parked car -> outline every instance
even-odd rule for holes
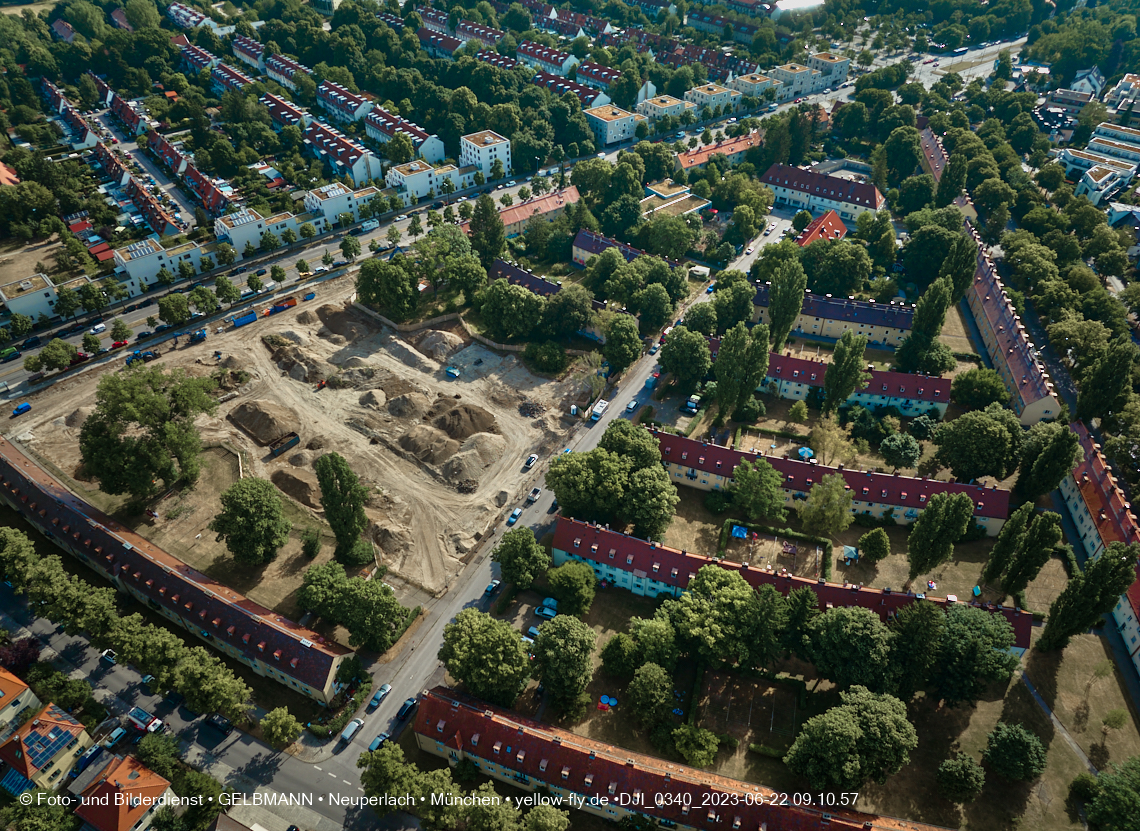
[[[498,579],[493,579],[486,588],[484,592],[485,596],[491,596],[498,590],[501,585],[501,581]]]
[[[406,720],[416,708],[418,704],[416,697],[411,697],[406,700],[400,708],[397,714],[397,720],[402,721]]]
[[[627,404],[626,411],[631,413],[637,410],[639,406],[637,400],[632,400]]]
[[[104,323],[100,322],[90,329],[89,333],[93,335],[97,335],[102,333],[106,331],[107,327]]]
[[[520,517],[522,512],[522,508],[516,508],[511,514],[508,519],[506,523],[508,526],[512,526],[517,523],[517,522]]]
[[[391,690],[391,684],[384,683],[375,693],[369,703],[369,710],[375,710]]]
[[[546,619],[552,619],[558,615],[556,610],[546,606],[541,606],[535,609],[536,616]]]
[[[111,349],[118,349],[127,346],[130,342],[125,340],[121,340],[119,341],[114,341],[112,344]]]
[[[536,464],[538,460],[538,454],[530,454],[526,460],[524,466],[527,470],[531,468]]]
[[[156,334],[164,332],[169,330],[173,327],[168,324],[161,324],[154,330]]]
[[[368,748],[368,752],[373,752],[379,749],[385,743],[389,740],[390,736],[386,733],[379,733],[370,744]]]
[[[363,720],[359,718],[354,718],[345,728],[340,737],[340,742],[347,744],[363,726]]]
[[[154,332],[147,330],[139,332],[136,336],[136,342],[142,341],[153,336]]]
[[[31,403],[25,402],[18,405],[13,410],[12,417],[15,418],[31,410]]]
[[[22,352],[18,350],[12,349],[11,351],[5,350],[1,361],[7,363],[16,360],[22,357]]]
[[[207,723],[227,736],[231,734],[234,728],[233,722],[218,712],[208,716]]]
[[[100,654],[101,660],[111,665],[115,665],[117,663],[116,654],[113,649],[105,649]]]
[[[262,268],[255,272],[256,276],[263,276],[267,273],[267,269]]]
[[[27,350],[41,345],[41,338],[38,336],[32,336],[23,342],[20,347],[21,350]]]
[[[534,626],[528,627],[527,634],[531,639],[537,639],[540,633],[538,627]]]
[[[91,358],[90,354],[82,352],[78,352],[71,358],[70,365],[75,366],[87,361]]]

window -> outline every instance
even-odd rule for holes
[[[569,766],[564,766],[561,771],[561,779],[566,780],[569,778],[570,770]]]

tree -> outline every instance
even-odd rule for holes
[[[687,311],[685,317],[685,325],[689,328],[709,337],[717,332],[717,321],[715,304],[710,302],[694,304]]]
[[[866,365],[864,354],[867,341],[866,336],[855,334],[851,331],[845,331],[835,346],[832,361],[828,365],[824,378],[824,392],[823,413],[829,414],[856,392],[864,388],[870,379],[871,375],[864,370]]]
[[[801,424],[806,422],[808,415],[808,409],[806,403],[802,400],[798,400],[793,403],[788,412],[788,421]]]
[[[1009,563],[1002,582],[1002,588],[1008,595],[1019,596],[1048,561],[1062,537],[1059,514],[1046,512],[1035,516]]]
[[[918,600],[898,610],[895,618],[889,625],[894,638],[891,643],[890,666],[888,672],[893,694],[905,702],[910,700],[918,690],[925,689],[932,679],[934,670],[939,660],[946,629],[946,619],[941,607],[924,600]]]
[[[745,401],[749,400],[767,373],[769,354],[769,334],[767,325],[759,324],[747,331],[743,323],[737,323],[721,339],[714,370],[717,381],[716,395],[720,414],[725,415],[735,412]],[[686,319],[686,327],[691,326],[691,310]],[[706,308],[711,304],[697,304],[694,309]]]
[[[152,0],[128,0],[125,6],[125,13],[128,21],[135,30],[141,30],[147,28],[158,28],[161,22],[161,16]]]
[[[801,311],[805,292],[807,288],[807,276],[798,259],[785,261],[777,266],[773,272],[769,296],[769,316],[773,351],[777,353],[781,351]]]
[[[602,348],[602,355],[610,365],[611,374],[617,374],[633,364],[641,354],[641,342],[635,318],[628,315],[614,315],[606,327],[606,340]]]
[[[171,778],[178,770],[180,763],[180,750],[177,738],[164,732],[146,733],[139,741],[137,754],[140,761],[152,771],[165,778]]]
[[[558,292],[547,299],[543,317],[542,327],[551,338],[557,339],[569,337],[581,330],[588,328],[593,315],[593,294],[581,284],[572,283],[564,286]]]
[[[797,234],[801,233],[812,221],[812,216],[809,211],[800,209],[794,216],[792,220],[792,226]]]
[[[263,737],[275,748],[282,749],[296,740],[300,735],[303,729],[301,723],[289,712],[288,708],[282,706],[269,711],[261,720],[260,725]]]
[[[630,305],[639,313],[643,329],[651,331],[656,330],[662,327],[672,315],[674,308],[674,304],[665,287],[658,283],[653,283],[640,289],[633,294]]]
[[[373,561],[373,556],[370,545],[362,539],[361,535],[367,526],[367,518],[364,512],[364,505],[368,492],[343,457],[336,453],[328,453],[317,459],[314,468],[321,491],[321,502],[327,520],[337,541],[334,557],[341,563],[358,564]]]
[[[877,694],[860,685],[841,693],[842,704],[808,720],[804,725],[784,760],[792,771],[806,778],[814,789],[858,791],[868,781],[883,783],[909,762],[909,753],[918,746],[917,733],[906,717],[906,706],[893,696]]]
[[[193,305],[198,312],[205,315],[210,315],[218,311],[220,305],[217,296],[208,289],[203,286],[197,286],[189,292],[188,299],[189,303]]]
[[[524,818],[522,831],[567,831],[570,827],[570,818],[568,812],[559,809],[549,804],[539,804],[529,810]]]
[[[983,752],[983,759],[998,775],[1010,781],[1026,781],[1034,779],[1041,774],[1046,765],[1046,751],[1039,738],[1022,726],[1000,722],[988,736],[987,746]]]
[[[361,246],[358,238],[351,235],[346,235],[340,242],[339,248],[345,258],[350,261],[354,260],[361,252]]]
[[[733,497],[733,502],[740,511],[751,520],[755,521],[766,518],[782,521],[786,518],[787,511],[784,505],[784,494],[782,488],[782,476],[765,460],[759,457],[752,461],[744,460],[733,470],[731,482],[728,489]]]
[[[531,334],[540,323],[545,307],[545,299],[521,286],[511,284],[505,279],[493,280],[482,295],[482,313],[488,327],[492,334],[503,339],[525,338]]]
[[[877,162],[877,170],[882,170],[883,174],[882,178],[888,188],[898,188],[905,179],[913,175],[922,158],[921,138],[917,129],[912,126],[901,126],[892,130],[886,141],[882,144],[875,155]]]
[[[1137,349],[1128,339],[1121,337],[1110,343],[1108,348],[1085,373],[1079,386],[1077,405],[1077,417],[1083,419],[1103,418],[1122,409],[1127,400],[1131,386],[1132,368],[1137,358]]]
[[[85,352],[89,354],[95,354],[101,349],[101,341],[98,336],[87,332],[82,339],[82,347]]]
[[[401,231],[397,226],[393,225],[388,228],[386,235],[386,240],[393,246],[398,246],[401,239]]]
[[[307,241],[316,235],[316,230],[312,223],[306,222],[299,227],[298,232],[301,238]]]
[[[641,650],[635,639],[631,635],[624,633],[618,633],[609,640],[600,652],[603,669],[607,674],[619,678],[631,677],[644,662]]]
[[[530,528],[520,527],[507,531],[492,552],[492,560],[499,563],[503,579],[513,584],[520,590],[527,590],[537,576],[545,573],[551,566],[550,556],[542,546],[538,545]]]
[[[1002,616],[977,607],[955,604],[945,610],[945,632],[941,642],[938,659],[931,672],[934,694],[950,707],[963,702],[971,705],[982,695],[988,684],[1007,682],[1020,662],[1010,651],[1014,644],[1014,632],[1007,620]]]
[[[972,757],[960,751],[955,757],[944,760],[937,770],[936,778],[942,795],[950,801],[959,804],[973,802],[983,789],[985,782],[985,770]]]
[[[292,523],[285,518],[282,500],[275,486],[267,480],[254,477],[248,477],[239,480],[221,494],[222,511],[212,519],[207,528],[217,534],[216,541],[225,541],[228,549],[237,563],[249,566],[261,566],[275,560],[279,549],[287,542]]]
[[[673,737],[677,750],[690,766],[699,768],[711,766],[715,761],[716,753],[719,748],[719,740],[716,734],[692,724],[684,724],[673,731]]]
[[[487,614],[471,608],[460,611],[453,621],[444,627],[443,642],[438,655],[450,675],[462,683],[468,692],[478,698],[506,707],[511,707],[530,677],[530,660],[526,646],[508,622],[496,620]]]
[[[1056,488],[1082,457],[1078,436],[1066,424],[1041,422],[1032,426],[1024,439],[1018,479],[1013,488],[1020,498],[1033,501]]]
[[[12,641],[0,647],[0,665],[18,677],[23,678],[30,667],[39,661],[42,649],[42,644],[38,639],[30,637],[23,637]]]
[[[632,680],[625,690],[625,699],[627,708],[643,728],[648,728],[667,717],[673,706],[674,699],[672,678],[666,670],[654,663],[646,663],[636,670]]]
[[[211,394],[216,385],[213,379],[190,377],[180,368],[167,372],[160,368],[136,364],[124,372],[103,376],[98,385],[95,410],[82,426],[79,441],[81,457],[87,472],[99,480],[101,489],[109,494],[129,494],[139,499],[155,494],[160,481],[165,489],[177,481],[196,482],[200,467],[201,440],[193,421],[201,413],[216,413],[217,403]]]
[[[236,258],[236,252],[230,244],[226,243],[220,243],[215,249],[214,254],[218,261],[219,265],[226,266],[232,265]]]
[[[232,305],[240,300],[240,291],[229,278],[223,275],[219,275],[215,280],[214,292],[218,300],[228,305]]]
[[[244,720],[251,693],[250,688],[228,669],[221,660],[200,646],[188,648],[174,670],[175,688],[184,695],[187,707],[196,712],[220,712],[234,720]]]
[[[954,402],[967,409],[984,409],[994,402],[1002,407],[1008,406],[1010,394],[999,374],[993,369],[978,367],[954,377],[951,388],[951,397]]]
[[[707,339],[682,325],[674,327],[660,352],[659,363],[665,371],[673,374],[682,389],[690,389],[707,374],[712,364]]]
[[[972,239],[960,233],[954,240],[939,271],[939,277],[949,278],[952,288],[951,303],[957,303],[962,300],[973,281],[977,266],[977,247]]]
[[[1087,814],[1089,821],[1105,831],[1136,831],[1136,807],[1140,799],[1140,757],[1132,757],[1121,765],[1113,765],[1111,770],[1101,771],[1097,781],[1099,786],[1096,795],[1086,807]]]
[[[159,318],[166,323],[174,327],[181,326],[190,320],[191,313],[187,296],[180,293],[173,293],[160,298],[158,302]]]
[[[597,581],[592,567],[583,562],[569,561],[561,566],[550,570],[547,575],[549,584],[553,592],[562,604],[561,610],[569,614],[581,617],[588,611],[594,599]]]
[[[34,327],[34,320],[29,316],[16,312],[11,315],[8,325],[12,338],[17,339],[23,338],[29,335]]]
[[[958,480],[971,481],[987,476],[1003,480],[1017,468],[1021,453],[1022,429],[1015,414],[992,403],[983,410],[972,411],[939,426],[932,440],[939,447],[935,458],[940,465],[950,468]]]
[[[407,229],[414,242],[423,232],[422,223],[418,214],[412,216]]]
[[[842,689],[858,684],[881,692],[889,687],[888,670],[893,634],[879,619],[875,612],[862,607],[836,607],[815,618],[809,633],[809,652],[818,672]]]
[[[595,631],[577,618],[566,615],[559,615],[541,626],[533,648],[535,673],[545,686],[555,708],[566,712],[577,705],[592,677],[592,655],[596,639]]]
[[[1088,629],[1114,608],[1122,595],[1135,580],[1136,559],[1140,556],[1140,544],[1125,545],[1112,541],[1097,558],[1087,563],[1081,572],[1072,576],[1061,593],[1051,606],[1044,631],[1036,646],[1039,650],[1048,651],[1064,648],[1072,636]]]
[[[1022,545],[1022,541],[1034,514],[1034,505],[1030,502],[1026,502],[1013,513],[1000,530],[983,574],[985,580],[994,580],[1004,574],[1015,553]]]
[[[865,559],[873,564],[879,562],[890,554],[890,542],[888,536],[883,528],[875,528],[860,537],[858,544],[861,559]]]
[[[912,436],[905,433],[897,432],[890,435],[881,442],[879,450],[885,461],[896,470],[900,468],[915,468],[921,455],[921,447],[918,441]]]
[[[910,531],[908,538],[908,559],[910,563],[910,580],[915,579],[918,575],[928,572],[949,559],[953,552],[953,546],[965,533],[973,516],[974,506],[970,495],[966,493],[949,494],[944,492],[932,495]]]
[[[413,314],[418,304],[419,297],[415,278],[409,269],[403,266],[403,257],[399,261],[370,258],[363,262],[357,276],[356,285],[359,299],[365,304],[374,306],[382,310],[396,321],[406,320]]]
[[[846,529],[854,519],[851,512],[853,498],[842,475],[838,474],[824,475],[819,482],[813,484],[806,499],[796,506],[805,529],[808,533],[834,535]]]
[[[489,270],[494,261],[506,246],[506,231],[493,200],[488,194],[482,194],[476,201],[472,218],[469,227],[469,232],[472,248],[479,258],[484,268]]]
[[[938,375],[941,371],[939,352],[948,351],[938,340],[953,293],[953,285],[949,277],[940,277],[933,282],[919,300],[913,320],[911,332],[896,353],[896,361],[901,371]]]

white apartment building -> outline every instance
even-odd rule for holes
[[[214,228],[216,237],[220,240],[227,240],[241,258],[247,243],[259,249],[263,234],[271,231],[279,238],[289,228],[298,234],[300,226],[306,222],[311,222],[318,232],[325,230],[323,218],[306,214],[298,216],[286,211],[268,218],[262,217],[257,211],[250,208],[243,208],[236,213],[223,215],[216,218]]]
[[[846,80],[850,66],[850,59],[827,52],[822,52],[809,57],[807,62],[808,68],[821,72],[821,82],[824,88],[828,87],[835,89]]]
[[[284,55],[276,54],[266,60],[266,71],[269,77],[291,91],[296,92],[296,84],[295,77],[299,74],[311,75],[311,69]]]
[[[692,88],[685,93],[684,100],[695,105],[698,112],[706,106],[711,110],[719,106],[722,113],[737,112],[742,96],[740,92],[711,83],[707,83],[701,86]]]
[[[461,167],[476,167],[485,177],[490,178],[491,169],[496,159],[501,160],[506,174],[510,174],[512,169],[510,141],[493,131],[485,130],[462,136],[461,141],[459,163]]]
[[[772,77],[780,82],[779,99],[785,101],[793,98],[806,96],[822,90],[827,86],[822,80],[824,76],[819,70],[798,64],[787,64],[773,68],[770,72]]]
[[[771,88],[775,89],[777,97],[779,97],[782,83],[770,77],[756,73],[752,73],[747,75],[739,76],[728,82],[728,86],[744,95],[759,99],[763,96],[764,91]]]
[[[442,193],[442,185],[445,180],[450,180],[457,190],[473,186],[476,168],[469,166],[457,168],[453,165],[435,167],[423,161],[413,161],[406,164],[390,167],[386,175],[386,182],[404,202],[406,206],[411,206],[426,198],[434,198]]]
[[[123,282],[123,286],[128,289],[131,297],[142,293],[145,287],[156,282],[157,276],[163,267],[177,277],[180,263],[187,262],[192,265],[196,273],[200,270],[201,258],[209,253],[196,243],[186,242],[168,249],[164,248],[157,234],[113,252],[117,270],[125,272],[129,280]]]
[[[588,123],[600,146],[604,147],[614,143],[625,141],[635,137],[636,124],[640,121],[644,121],[647,117],[625,111],[611,104],[595,107],[584,112]]]
[[[686,111],[694,111],[698,108],[693,102],[683,101],[667,95],[660,95],[648,98],[638,103],[636,109],[639,114],[644,116],[652,122],[664,117],[681,118]]]
[[[375,107],[365,118],[365,125],[367,136],[380,143],[388,143],[396,134],[404,134],[411,140],[417,156],[430,163],[438,163],[445,158],[445,150],[442,140],[434,134],[429,134],[419,126],[399,116],[394,115],[379,107]]]
[[[332,224],[342,214],[351,213],[355,221],[360,221],[360,209],[380,194],[376,187],[370,186],[354,191],[339,183],[332,183],[307,192],[303,201],[307,212],[324,218],[328,224]]]

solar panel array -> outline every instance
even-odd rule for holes
[[[63,749],[74,740],[75,736],[69,731],[62,728],[57,724],[53,723],[49,725],[40,725],[32,728],[24,742],[31,765],[37,770],[41,769]],[[74,721],[66,713],[55,705],[50,705],[45,715],[54,721]],[[46,727],[46,733],[42,732]]]

